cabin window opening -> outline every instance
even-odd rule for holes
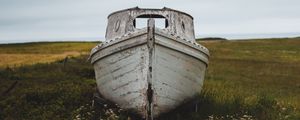
[[[164,29],[168,27],[168,20],[162,16],[158,15],[151,16],[149,15],[140,15],[142,16],[138,16],[135,20],[134,18],[133,24],[135,28],[140,28],[138,29],[142,28],[147,27],[147,23],[149,18],[153,18],[155,21],[155,27],[159,28]]]

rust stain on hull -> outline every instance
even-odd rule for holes
[[[196,43],[194,34],[193,23],[193,18],[188,14],[175,10],[167,8],[159,9],[148,9],[132,8],[112,13],[108,18],[108,23],[106,37],[106,41],[92,49],[90,58],[94,67],[98,89],[105,99],[107,99],[119,105],[121,108],[133,110],[144,118],[149,120],[157,117],[161,114],[170,111],[185,102],[192,99],[195,95],[199,93],[202,87],[205,73],[208,63],[209,52],[205,47]],[[136,18],[149,18],[147,27],[139,29],[135,27]],[[166,21],[166,27],[162,29],[155,27],[155,18],[164,18]]]

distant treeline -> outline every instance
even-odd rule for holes
[[[206,41],[219,40],[227,40],[229,39],[218,37],[209,37],[205,38],[198,38],[197,41]]]

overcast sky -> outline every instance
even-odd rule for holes
[[[0,0],[0,43],[11,42],[30,41],[53,40],[103,40],[106,28],[108,14],[117,10],[138,6],[141,8],[163,8],[164,6],[186,12],[194,17],[195,29],[195,33],[197,37],[217,36],[223,37],[234,38],[238,36],[241,38],[254,37],[258,37],[261,35],[269,35],[270,37],[283,36],[300,36],[300,0],[104,0],[19,0]]]

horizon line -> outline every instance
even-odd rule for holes
[[[197,35],[196,34],[195,39],[208,38],[223,38],[229,40],[238,40],[265,39],[287,38],[295,38],[300,37],[300,32],[295,32],[291,33],[253,33],[235,34],[209,34]],[[105,41],[105,37],[79,37],[77,38],[43,38],[37,39],[39,38],[31,39],[27,39],[19,40],[21,39],[9,40],[0,40],[0,44],[6,44],[21,43],[25,43],[44,42],[98,42],[96,41],[102,42],[100,41]]]

